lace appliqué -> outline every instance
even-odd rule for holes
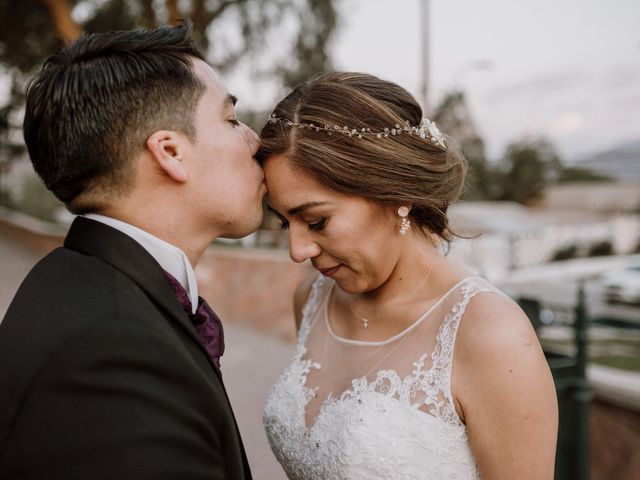
[[[264,411],[264,424],[274,453],[291,479],[299,480],[326,479],[392,479],[409,480],[442,478],[477,480],[479,475],[468,441],[466,429],[456,413],[451,393],[451,369],[457,329],[469,300],[480,291],[496,291],[483,282],[467,281],[461,287],[462,297],[444,319],[437,333],[436,346],[431,355],[432,367],[425,370],[426,353],[413,363],[413,370],[403,378],[395,370],[385,369],[378,371],[370,382],[366,376],[352,380],[351,388],[336,397],[330,395],[323,403],[309,429],[305,422],[305,408],[316,392],[305,385],[310,368],[320,369],[321,365],[304,358],[306,351],[304,343],[311,327],[311,320],[319,305],[321,288],[324,278],[314,282],[310,297],[304,309],[298,344],[293,361],[272,388]]]

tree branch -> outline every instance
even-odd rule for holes
[[[177,0],[166,0],[165,4],[168,12],[169,22],[170,24],[175,25],[180,22],[180,15],[177,4]]]
[[[157,27],[157,21],[154,8],[152,4],[154,0],[142,0],[143,17],[145,22],[146,27],[150,29]]]
[[[71,15],[71,7],[68,0],[40,0],[43,5],[47,8],[54,25],[57,34],[66,44],[77,38],[83,33],[82,29],[73,19]]]

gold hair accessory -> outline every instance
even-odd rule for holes
[[[286,126],[296,128],[327,132],[330,136],[334,133],[350,137],[363,138],[373,138],[380,139],[403,134],[416,135],[443,150],[447,149],[444,136],[433,121],[423,118],[419,126],[411,126],[410,122],[406,121],[404,126],[397,124],[392,128],[386,128],[379,130],[368,128],[363,128],[357,129],[346,126],[330,125],[321,125],[310,123],[295,122],[284,118],[277,117],[275,113],[268,118],[268,123],[280,123]]]

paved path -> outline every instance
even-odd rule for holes
[[[225,325],[226,351],[221,363],[226,386],[234,408],[255,480],[284,480],[286,477],[271,452],[262,426],[261,415],[268,390],[290,359],[294,346],[286,343],[274,336],[258,332],[227,321]],[[4,315],[9,303],[22,280],[35,263],[39,260],[39,253],[0,234],[0,320]]]

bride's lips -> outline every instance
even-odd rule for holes
[[[322,275],[327,276],[332,276],[343,266],[340,264],[337,265],[332,267],[326,268],[318,268],[318,269]]]

